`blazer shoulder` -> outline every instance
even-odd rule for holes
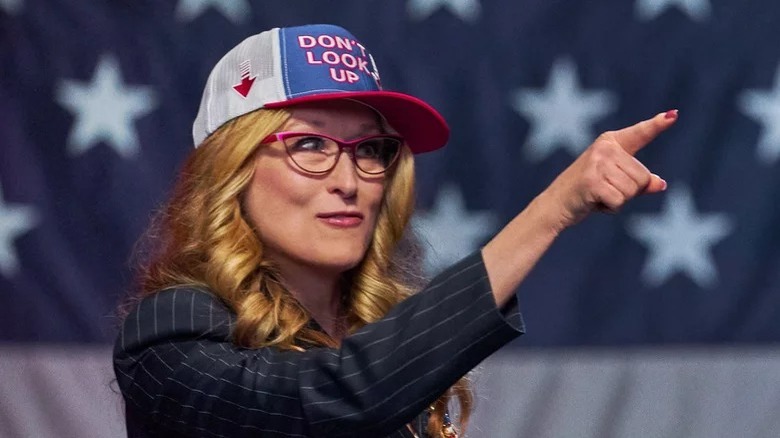
[[[224,341],[229,339],[236,319],[235,314],[210,289],[180,286],[163,289],[142,299],[128,315],[122,325],[116,344],[116,350],[130,351],[174,338],[209,339]]]

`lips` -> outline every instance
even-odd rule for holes
[[[353,227],[361,224],[364,218],[363,214],[359,212],[349,211],[340,211],[336,212],[330,212],[317,214],[317,217],[327,224],[337,227]]]

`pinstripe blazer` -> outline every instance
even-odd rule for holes
[[[476,252],[437,276],[425,289],[394,307],[384,318],[343,339],[340,349],[313,348],[304,352],[286,351],[270,347],[255,349],[238,348],[229,339],[235,316],[210,292],[189,288],[167,289],[144,299],[125,320],[114,348],[114,366],[119,386],[126,401],[128,437],[412,437],[406,426],[450,386],[485,358],[525,330],[515,297],[502,309],[496,307],[480,252]]]

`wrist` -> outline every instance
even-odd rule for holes
[[[566,209],[561,200],[553,193],[546,189],[534,198],[528,206],[529,213],[534,217],[539,225],[543,230],[556,236],[575,223],[576,219],[571,215],[566,213]]]

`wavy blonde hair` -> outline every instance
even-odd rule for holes
[[[139,297],[147,296],[169,287],[185,285],[208,288],[236,313],[237,320],[233,334],[234,344],[249,348],[271,346],[282,349],[303,350],[305,345],[338,346],[331,337],[306,325],[311,316],[283,286],[272,261],[264,258],[262,244],[256,232],[245,218],[242,207],[242,196],[253,175],[253,159],[260,140],[277,130],[291,116],[286,110],[257,110],[226,123],[204,141],[187,159],[169,201],[158,214],[147,233],[145,245],[150,252],[139,273]],[[405,146],[398,161],[385,180],[385,193],[369,248],[360,264],[344,275],[344,293],[349,333],[384,316],[391,308],[415,291],[404,268],[404,254],[399,249],[414,208],[414,171],[412,154]],[[458,399],[460,427],[465,428],[474,400],[467,379],[462,378],[434,403],[427,430],[432,437],[441,437],[444,413],[452,397]]]

